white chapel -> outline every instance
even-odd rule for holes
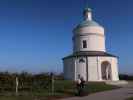
[[[93,20],[92,15],[92,11],[90,8],[86,8],[83,13],[83,21],[73,29],[73,39],[72,37],[73,43],[73,52],[72,54],[68,56],[63,58],[64,69],[64,78],[67,79],[72,80],[76,80],[81,77],[85,79],[83,80],[90,81],[104,81],[108,80],[113,81],[117,81],[119,80],[118,71],[118,57],[107,52],[105,46],[105,40],[104,27],[102,26],[98,23]]]

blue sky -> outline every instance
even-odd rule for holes
[[[132,46],[133,40],[133,1],[131,0],[88,0],[88,5],[86,2],[87,0],[0,0],[0,71],[9,71],[14,72],[18,71],[39,72],[44,72],[48,71],[61,72],[63,68],[62,61],[61,59],[68,54],[72,53],[72,30],[76,25],[82,21],[82,12],[86,5],[87,5],[93,9],[93,18],[103,26],[105,27],[106,33],[106,47],[108,51],[119,56],[119,68],[121,73],[133,73],[133,44]]]

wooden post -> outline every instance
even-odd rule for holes
[[[53,96],[54,94],[54,75],[55,74],[51,73],[51,90]]]
[[[19,84],[18,77],[16,77],[16,97],[18,94],[18,86]]]

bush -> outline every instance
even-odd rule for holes
[[[120,80],[129,80],[130,81],[131,80],[132,82],[133,78],[133,75],[121,74],[119,76]]]

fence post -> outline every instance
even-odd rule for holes
[[[54,94],[54,74],[52,72],[50,76],[51,76],[51,90],[53,96]]]
[[[18,77],[16,77],[16,97],[18,94],[18,86],[19,84]]]

